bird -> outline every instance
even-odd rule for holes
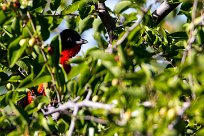
[[[80,38],[82,37],[74,30],[72,29],[65,29],[60,33],[62,49],[61,54],[59,60],[59,62],[63,67],[67,74],[68,73],[69,73],[71,69],[70,63],[69,65],[68,63],[69,59],[77,55],[78,53],[81,49],[81,45],[84,44],[88,43],[88,41],[84,39]],[[39,84],[37,90],[34,87],[28,91],[27,95],[25,99],[26,99],[23,104],[25,108],[28,104],[30,104],[34,100],[36,96],[46,96],[45,89],[44,85],[43,84]],[[50,48],[51,50],[53,49],[51,48]]]
[[[82,39],[80,35],[75,31],[71,29],[66,29],[64,30],[60,33],[62,45],[62,50],[60,58],[60,65],[61,63],[63,67],[67,73],[69,72],[71,67],[67,63],[68,60],[73,57],[80,51],[81,47],[82,44],[86,44],[88,41],[84,39]]]

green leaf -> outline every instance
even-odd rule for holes
[[[35,76],[34,73],[32,73],[23,80],[20,84],[18,88],[20,89],[18,90],[20,90],[24,88],[28,88],[36,86],[42,83],[50,82],[51,81],[51,77],[48,70],[46,65],[44,65],[42,69],[38,74],[39,75]]]
[[[82,57],[76,57],[72,59],[68,62],[72,63],[79,64],[85,61],[86,59]]]
[[[130,1],[122,1],[118,3],[117,3],[115,7],[114,8],[115,13],[118,14],[129,8],[132,4],[132,2]]]
[[[49,20],[46,18],[44,18],[40,16],[38,16],[38,20],[41,27],[39,33],[41,33],[42,38],[44,41],[48,39],[50,35],[50,33],[49,28],[51,24],[49,24]]]
[[[187,36],[186,32],[174,32],[176,33],[172,33],[167,36],[170,36],[175,39],[180,40],[184,40],[188,39],[188,34]]]
[[[92,28],[92,24],[94,20],[94,18],[90,15],[88,16],[82,20],[80,20],[78,26],[80,34],[81,33],[86,30],[90,28]]]
[[[26,107],[25,109],[26,113],[30,114],[29,115],[33,113],[38,112],[41,108],[42,110],[43,106],[48,105],[50,103],[50,99],[48,97],[44,96],[38,96],[32,103],[27,106]]]
[[[185,11],[189,11],[192,7],[193,3],[191,2],[183,2],[181,6],[180,10]],[[181,12],[177,13],[180,14],[180,13]]]
[[[6,34],[11,38],[13,37],[12,30],[12,29],[11,25],[4,25],[3,28],[5,29],[3,29]]]
[[[82,19],[86,18],[89,14],[91,10],[91,6],[86,3],[82,3],[84,4],[80,6],[79,10],[80,18]]]
[[[125,67],[126,65],[127,67],[128,61],[128,57],[125,51],[123,46],[121,45],[119,45],[118,48],[118,55],[120,59],[119,59]]]
[[[50,9],[54,11],[55,10],[57,10],[60,5],[61,1],[62,0],[51,0],[50,5]]]
[[[69,127],[69,124],[67,123],[68,122],[63,119],[59,119],[58,123],[57,121],[57,126],[60,133],[63,133],[67,131]]]
[[[0,12],[0,19],[1,17],[0,22],[0,26],[3,25],[7,18],[6,15],[2,9]]]
[[[81,0],[76,2],[75,2],[70,5],[62,11],[62,14],[69,14],[74,12],[78,10],[79,7],[80,9],[81,5],[83,5],[85,2]]]
[[[9,67],[13,67],[18,60],[21,56],[25,50],[27,46],[28,42],[27,44],[28,41],[26,41],[21,47],[19,44],[20,40],[22,40],[22,36],[20,36],[20,37],[16,39],[12,42],[10,44],[8,48],[8,54],[7,58],[8,56]]]
[[[12,23],[11,27],[13,32],[19,34],[20,32],[20,27],[21,29],[20,24],[20,19],[16,17],[14,17],[12,21]]]
[[[204,45],[204,37],[203,39],[204,35],[204,28],[200,27],[202,28],[198,29],[197,40],[198,38],[198,43],[202,45]]]
[[[49,29],[51,31],[52,31],[59,26],[59,25],[63,19],[63,18],[49,17],[47,17],[49,21],[49,25],[50,23],[51,25]]]
[[[79,84],[79,87],[83,88],[83,86],[85,86],[88,81],[90,77],[90,68],[89,67],[85,62],[82,70],[80,73],[80,76],[78,80]]]
[[[17,117],[18,117],[20,118],[16,120],[17,122],[15,123],[20,123],[18,125],[22,126],[20,127],[25,127],[25,124],[27,126],[28,125],[29,117],[27,113],[28,112],[26,112],[21,108],[17,107],[12,101],[9,101],[9,104],[11,108]]]
[[[5,81],[9,79],[9,76],[4,72],[0,72],[0,86],[4,85],[2,84],[4,80]]]
[[[20,60],[16,62],[16,66],[17,65],[22,69],[27,72],[28,72],[29,68],[27,63],[21,60]]]
[[[102,23],[101,19],[97,18],[95,20],[94,18],[93,24],[93,28],[95,32],[100,31],[102,27]]]
[[[54,37],[51,42],[51,48],[52,52],[50,53],[51,61],[52,64],[51,65],[55,67],[57,67],[59,63],[60,54],[61,46],[61,40],[59,35],[58,35]]]
[[[144,98],[145,98],[146,94],[147,96],[145,89],[140,87],[135,86],[131,86],[133,87],[126,88],[122,90],[125,95],[126,93],[129,97],[132,96],[135,98],[141,98],[139,99]]]
[[[46,5],[47,1],[43,0],[33,0],[33,5],[32,10],[36,9],[40,9],[38,8],[40,7],[44,8]]]
[[[115,62],[109,61],[102,61],[102,64],[116,77],[117,77],[121,76],[122,72],[122,69],[118,66],[117,66]]]
[[[97,49],[98,50],[91,50],[87,53],[90,55],[98,59],[105,60],[115,61],[114,60],[114,56],[110,54],[105,52],[105,51]]]
[[[87,64],[83,63],[81,64],[80,64],[76,66],[72,67],[71,71],[68,73],[68,78],[69,80],[75,77],[81,73],[83,73],[84,69],[87,69]]]
[[[22,28],[22,36],[26,38],[26,37],[30,37],[30,36],[29,32],[34,33],[33,30],[31,23],[31,21],[28,21],[25,27]]]

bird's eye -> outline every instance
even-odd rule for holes
[[[68,36],[67,42],[72,42],[72,39],[69,37]]]

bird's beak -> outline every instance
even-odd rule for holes
[[[88,41],[84,39],[79,40],[81,41],[76,41],[76,44],[84,44],[88,43]]]

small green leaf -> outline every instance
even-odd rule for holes
[[[188,39],[188,34],[187,36],[186,32],[174,32],[176,33],[172,33],[168,35],[175,39],[180,40],[184,40]]]
[[[20,37],[16,39],[9,45],[8,50],[8,57],[7,55],[9,64],[10,67],[13,67],[17,61],[21,56],[25,50],[27,46],[28,42],[27,44],[28,41],[21,46],[19,44],[20,40],[22,40],[22,36],[20,36]]]
[[[59,119],[58,123],[57,121],[57,126],[60,133],[63,133],[67,131],[69,127],[69,123],[68,125],[67,121],[65,121],[65,120],[61,118],[62,119]]]
[[[124,46],[123,48],[120,44],[118,47],[118,55],[120,59],[119,59],[122,63],[122,64],[126,66],[128,61],[127,55],[124,49]]]
[[[80,18],[82,19],[86,18],[89,14],[89,13],[91,10],[91,6],[86,3],[85,3],[82,5],[81,6],[79,9]]]
[[[105,60],[115,61],[114,60],[114,56],[105,52],[106,51],[100,50],[93,50],[89,51],[89,54],[94,57],[98,59]]]
[[[72,59],[68,62],[72,63],[79,64],[85,61],[86,59],[82,57],[76,57]]]
[[[80,73],[80,76],[78,80],[79,84],[79,87],[83,88],[84,84],[85,86],[88,81],[90,77],[90,68],[89,67],[85,62],[82,70]]]
[[[44,96],[38,96],[32,103],[27,106],[26,105],[25,111],[29,114],[33,114],[31,113],[37,112],[41,109],[44,108],[42,107],[50,103],[50,99],[48,97]]]
[[[51,24],[49,24],[49,20],[46,18],[44,18],[40,16],[38,16],[38,20],[41,27],[39,32],[41,33],[42,38],[44,41],[48,39],[50,35],[50,33],[49,28]]]
[[[189,11],[191,8],[193,4],[193,3],[189,1],[190,2],[186,1],[188,2],[183,2],[181,6],[180,10],[187,11]],[[179,11],[178,15],[180,13]]]
[[[20,19],[16,17],[14,17],[12,21],[11,27],[13,32],[18,34],[19,32],[20,34]]]
[[[39,75],[35,76],[34,73],[32,73],[23,80],[20,84],[18,88],[19,88],[19,90],[23,88],[28,88],[36,86],[42,83],[45,83],[51,81],[51,77],[49,73],[46,65],[44,65],[42,69],[38,74]]]
[[[61,1],[62,0],[51,0],[50,5],[50,9],[54,11],[55,10],[57,10],[60,5]]]
[[[197,40],[198,38],[198,43],[202,45],[204,45],[204,37],[203,39],[204,35],[204,28],[200,27],[202,28],[198,29]]]
[[[40,9],[38,8],[40,7],[44,8],[46,5],[47,1],[43,0],[33,0],[33,5],[32,10],[36,9]]]
[[[131,6],[132,2],[130,1],[122,1],[118,3],[114,8],[115,13],[119,14],[120,13],[127,9]]]
[[[84,4],[84,1],[80,0],[80,1],[75,2],[70,5],[62,11],[62,14],[67,14],[72,13],[78,10],[79,7]]]
[[[80,20],[78,26],[80,34],[81,33],[86,30],[90,28],[92,28],[92,24],[94,20],[94,18],[90,15],[88,16],[82,20]]]
[[[28,72],[29,69],[28,64],[21,60],[20,60],[15,63],[22,69],[27,72]]]
[[[52,51],[50,55],[51,59],[52,66],[57,67],[59,63],[60,54],[61,46],[61,40],[59,36],[60,35],[58,35],[54,37],[51,42],[51,49]]]
[[[4,80],[5,81],[9,79],[9,76],[4,72],[0,72],[0,87],[2,84],[1,84]]]
[[[115,62],[109,61],[102,61],[102,63],[115,77],[119,77],[122,73],[122,69],[118,66],[117,66]]]
[[[6,16],[3,10],[1,10],[0,13],[0,19],[1,17],[0,22],[0,26],[3,25],[3,24],[6,20]]]
[[[102,23],[101,19],[97,18],[95,20],[94,18],[93,24],[93,28],[95,32],[100,31],[102,27]]]
[[[69,72],[68,77],[69,80],[73,78],[78,75],[84,71],[84,69],[87,69],[87,64],[83,63],[81,64],[80,64],[76,66],[72,67],[71,71]]]

